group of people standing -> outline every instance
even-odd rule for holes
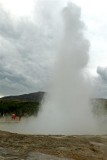
[[[15,120],[18,116],[20,121],[21,118],[14,113],[10,114],[8,113],[4,113],[1,115],[1,119],[2,117],[5,118],[7,121],[8,119],[11,120],[9,119],[14,120]]]

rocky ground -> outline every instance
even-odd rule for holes
[[[24,135],[0,131],[0,160],[70,160],[107,160],[107,137],[106,135],[100,136],[54,136],[50,135],[46,136],[42,135]]]

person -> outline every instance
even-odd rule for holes
[[[16,119],[16,114],[14,112],[12,115],[12,119],[16,120],[14,119]]]

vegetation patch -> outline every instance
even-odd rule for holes
[[[39,102],[32,102],[24,101],[26,102],[20,101],[7,100],[5,101],[1,100],[0,103],[0,113],[2,117],[4,114],[9,114],[9,115],[14,113],[18,116],[26,116],[37,115],[39,110]]]

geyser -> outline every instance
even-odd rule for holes
[[[63,9],[62,13],[63,21],[64,21],[63,30],[64,30],[63,39],[60,46],[58,58],[55,68],[55,73],[53,77],[52,84],[41,106],[41,109],[37,118],[33,117],[29,119],[25,119],[20,123],[16,125],[18,126],[12,124],[3,126],[2,130],[3,129],[9,130],[15,132],[19,132],[35,134],[96,134],[100,133],[97,127],[97,125],[92,113],[91,108],[90,100],[91,96],[91,89],[90,79],[86,71],[87,65],[89,58],[88,52],[89,50],[89,42],[84,36],[84,31],[85,27],[83,22],[81,20],[81,10],[74,4],[70,3]]]
[[[91,86],[88,74],[87,75],[86,69],[89,58],[88,52],[89,50],[89,41],[84,37],[83,32],[85,27],[83,22],[80,20],[81,10],[75,4],[69,3],[68,6],[63,9],[62,14],[64,22],[64,34],[59,53],[59,58],[56,65],[55,74],[53,80],[53,82],[51,88],[42,105],[42,109],[38,117],[39,126],[38,129],[38,133],[55,134],[89,134],[98,133],[96,122],[93,116],[91,109],[90,98],[91,100]]]

